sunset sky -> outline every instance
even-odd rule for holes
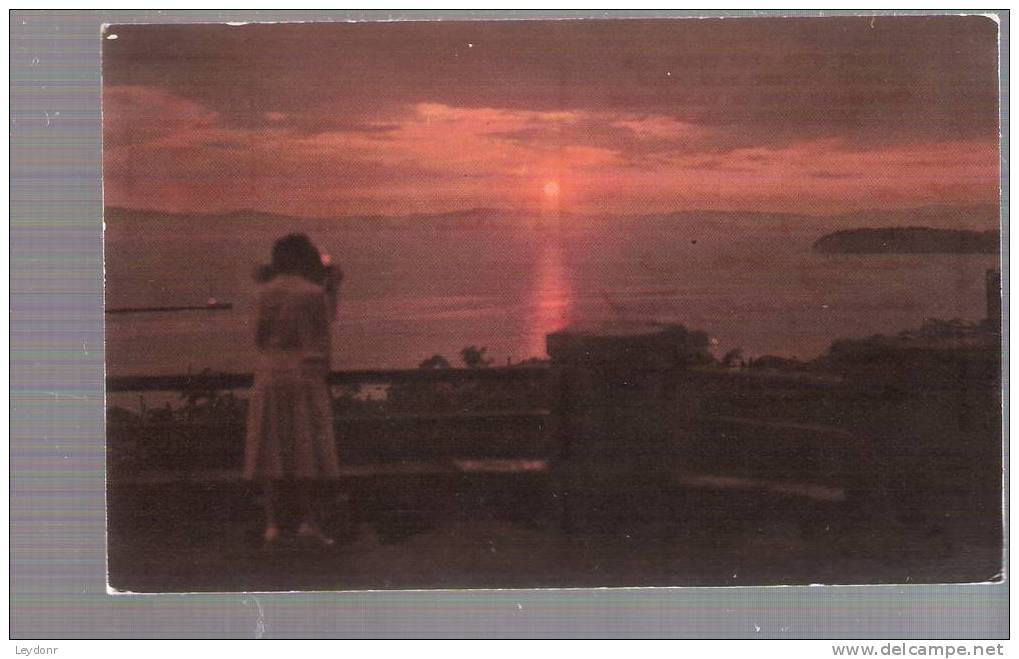
[[[309,216],[435,212],[475,207],[534,208],[554,197],[562,209],[578,213],[634,213],[702,209],[756,210],[829,213],[865,208],[996,202],[998,194],[997,23],[982,17],[817,18],[767,19],[265,24],[261,25],[112,26],[103,43],[106,205],[177,211],[220,212],[244,208]]]

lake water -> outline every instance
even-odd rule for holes
[[[551,230],[532,225],[484,229],[420,227],[346,226],[335,221],[154,220],[126,219],[109,223],[106,234],[107,307],[204,304],[209,297],[235,304],[232,310],[106,316],[108,374],[180,374],[189,370],[250,371],[254,352],[252,322],[253,268],[267,260],[273,240],[292,231],[304,231],[345,270],[339,318],[334,328],[334,368],[408,368],[437,353],[456,363],[464,345],[485,346],[496,363],[545,356],[544,335],[570,323],[616,319],[672,321],[706,331],[715,339],[717,356],[737,346],[753,357],[768,354],[811,358],[821,354],[834,339],[896,332],[921,325],[927,318],[978,320],[985,315],[984,271],[999,264],[996,255],[823,255],[811,253],[810,244],[825,231],[814,227],[659,223],[575,226]]]

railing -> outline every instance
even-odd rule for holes
[[[347,472],[360,475],[366,472],[365,465],[376,464],[376,471],[406,468],[410,462],[427,463],[432,471],[450,466],[454,460],[463,461],[466,469],[490,466],[494,471],[507,470],[507,460],[519,460],[523,471],[534,471],[535,460],[545,460],[551,451],[550,411],[540,403],[552,398],[543,391],[551,375],[548,367],[521,366],[517,367],[339,371],[329,374],[329,386],[382,385],[393,387],[446,384],[445,396],[462,385],[485,384],[487,390],[502,387],[538,387],[538,395],[521,396],[507,395],[478,409],[463,409],[445,401],[444,410],[413,402],[400,409],[364,405],[369,409],[337,411],[334,415],[337,445]],[[232,407],[226,415],[207,409],[197,412],[184,407],[163,418],[151,413],[107,424],[112,470],[120,478],[133,478],[144,472],[185,475],[212,470],[238,469],[243,457],[244,435],[243,408]],[[252,387],[252,373],[203,373],[182,375],[109,377],[106,391],[114,394],[169,391],[215,393]]]
[[[543,382],[549,377],[549,369],[542,367],[471,368],[414,369],[402,370],[367,370],[335,371],[329,374],[328,384],[335,386],[361,384],[396,384],[418,382],[444,382],[459,383],[471,381],[498,382]],[[209,374],[157,376],[115,376],[107,379],[107,392],[165,391],[178,390],[193,387],[215,390],[242,389],[252,387],[254,375],[248,373],[215,373]]]
[[[337,371],[328,375],[331,386],[372,385],[485,384],[487,388],[522,384],[539,388],[526,406],[510,396],[499,409],[401,410],[335,414],[337,445],[349,468],[361,474],[363,465],[426,462],[519,460],[533,470],[534,460],[549,462],[558,455],[564,438],[555,435],[556,429],[570,425],[558,417],[571,413],[560,405],[562,392],[556,391],[551,367],[520,367]],[[837,390],[839,379],[789,376],[697,368],[677,372],[676,417],[672,421],[687,466],[702,473],[750,476],[776,472],[775,464],[815,463],[814,454],[830,453],[836,445],[851,447],[855,443],[849,433],[833,427],[760,417],[758,411],[801,406]],[[109,427],[111,445],[132,446],[134,470],[237,468],[243,458],[243,418],[184,419]],[[254,379],[250,373],[201,373],[187,375],[110,377],[106,385],[109,392],[201,391],[208,392],[250,388]]]
[[[916,506],[933,492],[948,502],[966,497],[984,504],[1000,469],[1000,447],[993,394],[996,380],[981,376],[985,369],[964,368],[976,380],[958,396],[959,378],[948,396],[928,383],[930,367],[908,371],[905,383],[856,375],[850,378],[803,374],[773,374],[705,368],[676,369],[665,374],[665,400],[653,401],[664,441],[654,446],[639,445],[646,418],[639,409],[614,411],[619,398],[645,396],[629,382],[621,389],[602,381],[595,385],[611,408],[587,425],[581,422],[586,410],[570,406],[571,389],[593,385],[581,380],[572,382],[554,366],[341,371],[328,375],[331,386],[372,385],[403,391],[447,393],[502,391],[476,408],[429,404],[430,398],[403,399],[404,408],[378,406],[370,413],[335,413],[337,443],[347,477],[393,476],[416,494],[408,476],[506,472],[552,474],[553,480],[570,471],[569,446],[582,448],[593,440],[612,445],[618,455],[602,462],[618,468],[627,451],[645,451],[672,479],[665,484],[689,491],[719,490],[726,499],[741,490],[760,497],[837,502],[891,485],[896,493],[888,505]],[[243,458],[244,419],[234,406],[232,415],[149,415],[108,424],[109,446],[137,450],[130,464],[109,464],[112,486],[163,470],[162,483],[216,471],[236,481]],[[240,373],[112,377],[106,382],[109,393],[174,391],[200,394],[251,387],[253,375]],[[645,475],[622,464],[624,484],[646,481]],[[577,475],[613,493],[600,476]],[[592,463],[578,458],[572,462],[585,469]]]

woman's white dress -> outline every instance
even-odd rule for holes
[[[327,383],[330,347],[330,326],[335,310],[334,302],[324,288],[298,276],[282,274],[261,285],[258,296],[256,338],[259,355],[248,411],[244,473],[248,479],[327,479],[339,476],[330,395]]]

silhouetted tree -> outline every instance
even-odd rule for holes
[[[472,345],[462,349],[460,353],[461,359],[468,368],[478,368],[485,367],[491,364],[493,360],[485,357],[487,351],[487,347],[477,347]]]
[[[441,369],[450,368],[450,363],[443,356],[436,354],[422,361],[418,366],[419,369]]]
[[[743,352],[741,348],[737,348],[727,352],[723,357],[722,361],[722,365],[728,368],[734,367],[738,365],[743,356]]]

